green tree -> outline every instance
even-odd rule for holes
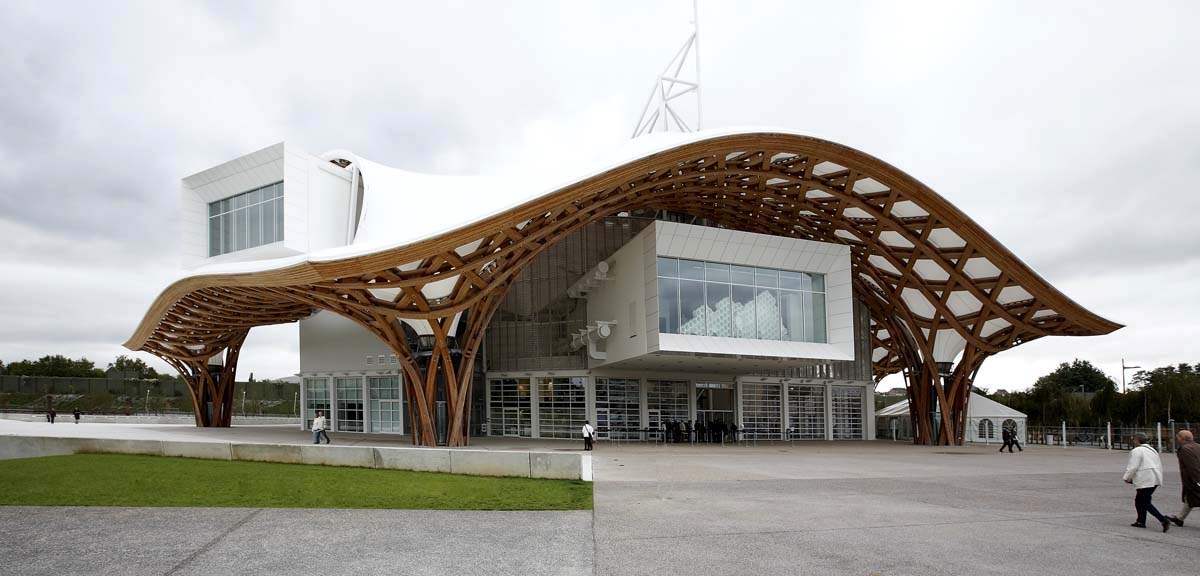
[[[1133,378],[1134,385],[1138,388],[1139,404],[1127,407],[1135,414],[1135,419],[1142,422],[1166,422],[1170,419],[1192,422],[1200,420],[1200,365],[1195,366],[1184,363],[1173,366],[1167,366],[1148,371],[1139,371]]]
[[[148,378],[158,378],[158,373],[141,359],[130,358],[125,355],[120,355],[113,362],[108,365],[109,370],[116,370],[125,374],[130,377],[141,379]]]
[[[1080,394],[1089,392],[1099,394],[1110,388],[1115,389],[1111,379],[1088,361],[1076,359],[1070,363],[1062,363],[1053,372],[1038,379],[1029,392],[1029,400],[1026,412],[1032,421],[1044,424],[1050,424],[1065,421],[1070,425],[1096,425],[1092,412],[1092,406]]]
[[[73,360],[61,355],[45,356],[35,361],[23,360],[9,364],[6,372],[10,375],[41,376],[68,377],[104,377],[103,371],[96,368],[93,362],[85,358]]]

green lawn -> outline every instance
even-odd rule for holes
[[[338,508],[505,510],[590,510],[592,506],[592,484],[580,481],[484,477],[405,471],[111,454],[82,454],[0,461],[0,505],[83,506]]]

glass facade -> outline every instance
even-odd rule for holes
[[[362,383],[361,377],[339,377],[335,379],[337,412],[335,422],[337,431],[360,432],[364,431],[364,409]]]
[[[820,274],[751,267],[673,258],[659,257],[657,261],[659,309],[659,333],[666,333],[822,343],[827,342],[824,275]]]
[[[586,388],[586,379],[581,377],[538,378],[538,410],[539,436],[543,438],[580,438],[583,423],[587,419]]]
[[[608,378],[597,378],[595,387],[596,423],[597,434],[599,438],[622,439],[640,439],[641,417],[641,390],[640,381],[636,379]]]
[[[864,423],[863,402],[863,388],[843,386],[833,386],[832,391],[832,431],[834,440],[859,440],[864,439],[863,428]]]
[[[370,401],[370,432],[391,433],[402,433],[403,429],[401,417],[402,407],[400,380],[398,375],[391,375],[387,376],[371,376],[367,377]]]
[[[661,430],[663,422],[670,421],[685,422],[690,419],[689,388],[689,381],[659,380],[647,380],[648,427]]]
[[[316,417],[316,413],[319,409],[324,412],[327,419],[332,417],[330,409],[330,394],[328,378],[304,378],[306,404],[305,413],[306,420],[305,425],[305,429],[311,429],[312,420]]]
[[[526,378],[502,378],[489,381],[489,433],[494,436],[532,437],[532,413],[530,389],[530,380]]]
[[[281,181],[209,204],[209,256],[215,256],[284,240],[284,207],[283,203],[284,185]]]
[[[783,438],[782,433],[783,425],[782,386],[777,383],[756,383],[744,382],[742,386],[742,437],[749,440],[779,440]]]
[[[825,386],[788,385],[788,426],[790,439],[819,440],[825,440]]]

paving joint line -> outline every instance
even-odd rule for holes
[[[164,574],[164,576],[171,576],[175,574],[202,554],[213,548],[217,544],[244,525],[264,510],[262,508],[253,510],[245,516],[236,522],[226,530],[219,534],[203,546],[189,555]]]

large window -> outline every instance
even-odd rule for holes
[[[528,378],[493,379],[489,383],[489,433],[494,436],[530,437],[532,432],[531,425],[531,399]]]
[[[283,205],[284,182],[278,182],[209,204],[209,256],[215,256],[284,240]]]
[[[597,435],[602,438],[621,439],[640,439],[641,414],[640,381],[636,379],[598,378],[596,382],[595,393]]]
[[[657,261],[659,297],[659,331],[665,333],[822,343],[827,341],[824,278],[822,274],[751,267],[673,258],[659,257]]]
[[[367,377],[369,387],[371,416],[370,421],[371,432],[403,433],[401,418],[402,405],[399,376],[394,375],[386,376],[371,376]]]
[[[335,377],[337,413],[336,426],[338,431],[363,432],[364,409],[362,383],[360,377]]]
[[[741,386],[742,404],[742,436],[749,440],[778,440],[782,438],[782,404],[781,385],[777,383],[759,383],[743,382]]]
[[[825,386],[788,385],[788,425],[790,439],[825,440]]]
[[[316,412],[319,410],[323,412],[327,419],[332,417],[330,410],[330,404],[328,378],[304,378],[306,406],[306,418],[305,427],[311,430],[311,422],[316,416]]]
[[[581,438],[581,430],[586,417],[586,379],[581,377],[538,378],[539,388],[538,406],[539,414],[539,435],[543,438]]]
[[[685,422],[690,419],[689,396],[689,381],[647,380],[647,389],[648,427],[657,430],[662,429],[662,423],[668,421]]]
[[[863,388],[857,387],[833,386],[832,391],[832,402],[833,440],[859,440],[864,439],[863,428]]]

